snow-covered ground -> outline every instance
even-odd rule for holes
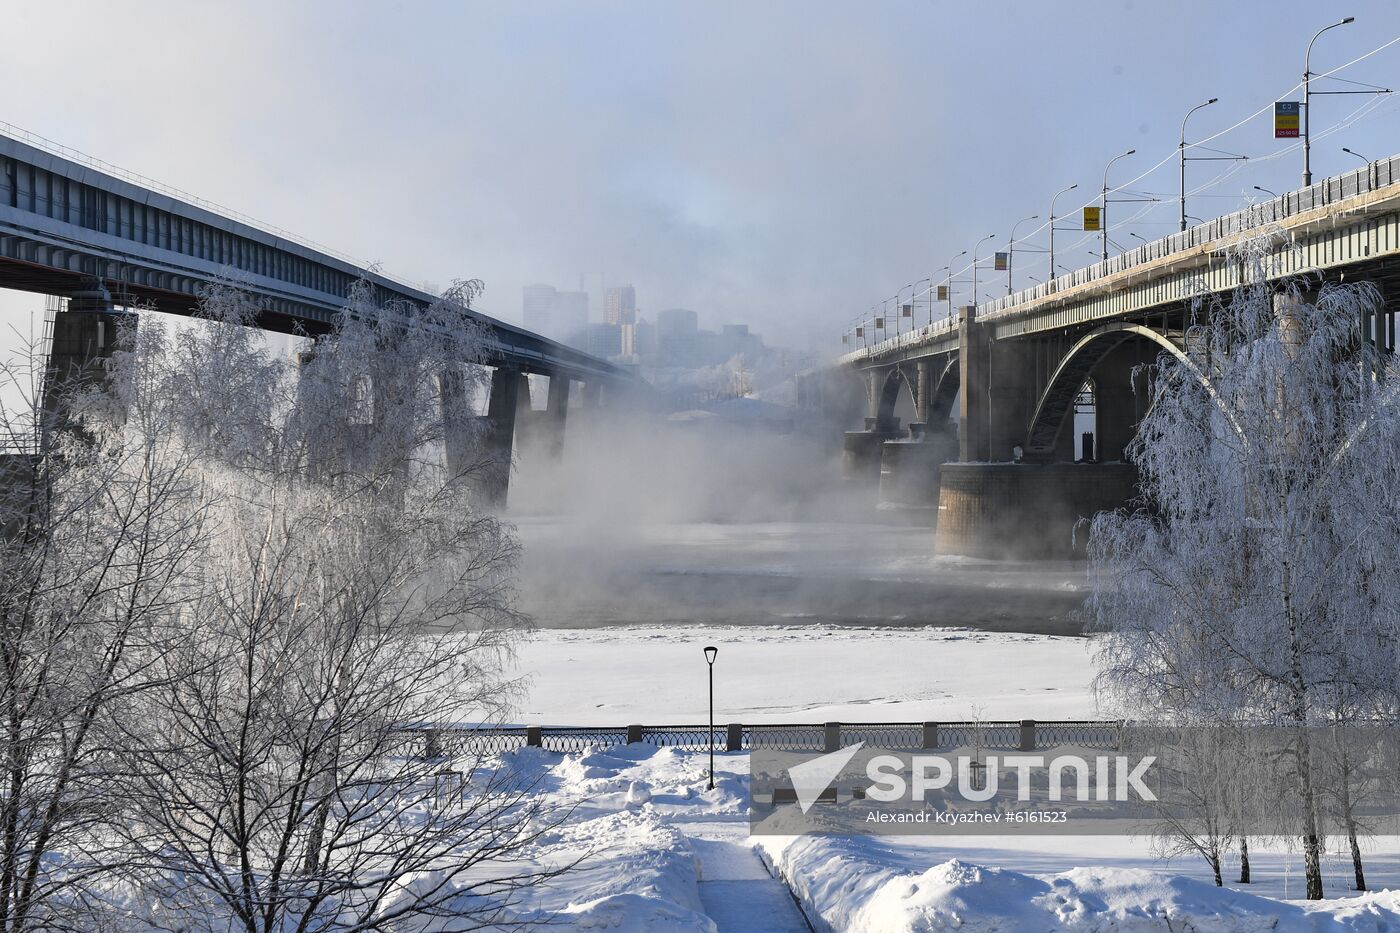
[[[707,671],[701,648],[709,644],[720,648],[714,671],[717,722],[923,721],[981,718],[1094,718],[1090,642],[1085,638],[918,628],[860,628],[813,624],[792,627],[673,625],[537,631],[519,652],[518,671],[531,675],[531,685],[520,705],[519,719],[530,724],[623,725],[630,723],[703,723],[707,716]]]
[[[537,854],[542,862],[563,862],[587,854],[580,867],[525,895],[514,915],[569,930],[790,932],[806,930],[895,933],[938,930],[1027,931],[1388,931],[1400,928],[1400,892],[1341,896],[1316,904],[1284,899],[1300,894],[1299,856],[1275,850],[1254,854],[1255,885],[1216,889],[1200,860],[1157,861],[1145,839],[1029,836],[1006,840],[880,837],[748,837],[746,754],[718,754],[716,788],[706,789],[707,755],[637,745],[564,755],[528,749],[506,757],[517,767],[540,778],[542,792],[561,805],[574,808],[567,823]],[[1388,839],[1367,854],[1372,887],[1400,886],[1400,840]],[[1350,863],[1334,856],[1324,865],[1329,894],[1345,895]]]
[[[542,625],[521,648],[517,670],[531,679],[515,718],[524,723],[617,726],[633,723],[701,723],[708,714],[704,645],[721,649],[714,670],[717,722],[782,722],[1096,718],[1091,639],[1076,636],[1072,610],[1084,594],[1083,569],[1072,565],[1020,565],[935,558],[928,529],[803,523],[610,525],[605,516],[590,524],[526,518],[525,604]],[[538,857],[545,863],[587,856],[580,867],[529,893],[517,909],[527,919],[552,918],[566,929],[763,931],[1088,930],[1368,930],[1400,930],[1400,894],[1348,898],[1350,863],[1341,853],[1329,853],[1323,868],[1329,902],[1303,903],[1299,854],[1255,844],[1252,885],[1215,889],[1207,866],[1197,857],[1160,861],[1147,838],[1045,836],[969,837],[749,837],[746,754],[719,754],[716,789],[705,789],[707,756],[639,745],[564,756],[531,749],[507,757],[541,777],[542,792],[575,811]],[[1372,840],[1365,856],[1372,888],[1400,887],[1400,839]]]

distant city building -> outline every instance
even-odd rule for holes
[[[574,292],[558,292],[556,297],[555,312],[559,335],[558,339],[581,346],[588,323],[589,305],[589,295],[584,290]]]
[[[585,351],[597,357],[610,358],[618,356],[622,353],[621,326],[615,324],[603,323],[596,323],[587,325]]]
[[[584,341],[588,315],[588,296],[586,292],[559,292],[552,286],[544,284],[524,286],[522,293],[523,320],[525,328],[550,338],[582,347]]]
[[[605,297],[605,321],[609,324],[615,325],[636,324],[636,298],[635,289],[631,284],[607,289]]]
[[[523,322],[526,329],[548,336],[547,331],[552,328],[554,307],[558,292],[553,286],[544,284],[526,285],[522,291],[522,302]]]
[[[686,309],[669,309],[656,314],[656,351],[664,365],[683,367],[697,365],[699,361],[698,318],[696,312]]]

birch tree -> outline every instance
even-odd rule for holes
[[[0,373],[0,394],[15,402],[4,411],[4,435],[14,443],[0,458],[0,776],[0,930],[95,930],[108,909],[104,899],[126,857],[115,834],[130,814],[120,793],[122,722],[155,686],[151,674],[172,647],[193,571],[203,556],[203,502],[193,464],[185,451],[157,433],[140,443],[129,443],[120,416],[100,390],[44,375],[46,361],[35,349]]]
[[[153,329],[123,365],[174,425],[219,497],[209,516],[210,556],[186,617],[192,636],[161,659],[160,690],[147,696],[132,747],[130,794],[135,815],[129,835],[149,921],[179,929],[356,931],[385,929],[416,918],[451,917],[451,930],[496,920],[512,889],[537,877],[521,853],[550,823],[541,817],[527,781],[468,757],[448,771],[415,740],[415,728],[456,718],[490,722],[512,692],[503,667],[524,621],[511,609],[516,543],[501,519],[477,507],[465,476],[488,457],[474,442],[472,421],[442,417],[480,375],[481,336],[467,308],[474,287],[465,284],[427,310],[376,304],[367,285],[357,289],[335,329],[292,359],[271,355],[246,326],[253,309],[235,289],[218,289],[205,300],[203,326],[171,337]]]
[[[1388,492],[1400,487],[1400,375],[1390,357],[1361,339],[1363,322],[1381,306],[1377,290],[1365,284],[1311,288],[1307,281],[1266,284],[1264,246],[1248,243],[1234,258],[1246,272],[1247,283],[1227,298],[1198,308],[1205,321],[1188,333],[1189,356],[1162,355],[1155,368],[1153,402],[1129,451],[1140,468],[1145,507],[1134,513],[1101,514],[1094,521],[1090,552],[1094,590],[1088,608],[1105,637],[1099,641],[1100,688],[1109,699],[1171,719],[1274,723],[1291,729],[1296,835],[1303,848],[1308,898],[1323,897],[1320,863],[1323,831],[1308,726],[1326,722],[1341,688],[1352,704],[1394,707],[1397,619],[1393,608],[1400,593],[1400,534]]]

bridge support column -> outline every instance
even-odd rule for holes
[[[925,424],[929,422],[930,418],[931,396],[933,391],[932,380],[932,363],[928,360],[921,360],[916,364],[917,380],[917,387],[915,403],[916,415],[916,421]]]
[[[1027,430],[1034,411],[1036,400],[1033,378],[1035,362],[1033,345],[1026,340],[989,341],[989,375],[988,460],[1009,461],[1014,459],[1014,447],[1025,445]]]
[[[477,485],[478,492],[483,503],[489,507],[503,508],[507,501],[517,418],[522,402],[528,411],[529,393],[527,378],[524,373],[512,368],[502,367],[493,370],[488,405],[486,431],[483,440],[485,458]]]
[[[957,458],[958,442],[949,426],[929,431],[925,424],[910,425],[912,436],[884,441],[881,446],[879,501],[881,509],[893,512],[907,523],[931,526],[936,523],[941,467],[946,462]]]
[[[1090,519],[1099,511],[1122,507],[1136,495],[1137,469],[1129,464],[1077,464],[949,463],[942,467],[935,547],[938,554],[997,559],[1064,559],[1083,555],[1088,528],[1077,527],[1080,519]]]
[[[72,392],[105,386],[108,377],[106,363],[121,346],[123,331],[136,325],[137,315],[114,309],[110,295],[98,279],[70,297],[67,308],[55,314],[48,360],[43,403],[48,416],[48,428],[64,428],[68,425],[67,408],[68,397]]]
[[[966,306],[959,310],[959,374],[960,384],[958,437],[959,441],[959,461],[986,461],[990,459],[990,343],[987,328],[976,320],[976,306]]]
[[[544,441],[543,447],[545,455],[549,460],[557,462],[561,459],[563,454],[570,385],[569,377],[556,373],[550,375],[547,398],[547,405],[543,423]]]

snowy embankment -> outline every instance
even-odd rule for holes
[[[539,865],[578,865],[523,895],[512,908],[512,919],[570,930],[770,933],[805,929],[805,923],[770,873],[788,885],[813,927],[825,933],[923,933],[927,931],[1089,931],[1093,933],[1271,931],[1378,933],[1400,929],[1400,891],[1306,903],[1213,886],[1203,863],[1188,858],[1168,864],[1151,859],[1148,840],[1123,837],[916,838],[748,836],[748,756],[742,752],[716,755],[716,788],[707,789],[708,755],[639,744],[565,754],[524,748],[501,759],[536,782],[540,793],[570,813],[533,855]],[[1296,855],[1263,847],[1255,856],[1258,891],[1276,892],[1279,877],[1297,876]],[[1369,856],[1382,885],[1396,879],[1395,839],[1386,839]],[[1331,890],[1340,893],[1346,865],[1327,866]],[[751,859],[754,870],[721,875],[712,868],[734,868],[734,859]]]
[[[1003,931],[1193,931],[1197,933],[1233,933],[1237,931],[1392,931],[1400,927],[1400,892],[1384,892],[1312,903],[1281,901],[1218,887],[1206,881],[1155,871],[1115,867],[1080,867],[1053,874],[1033,874],[973,864],[956,859],[940,862],[919,873],[891,865],[884,842],[870,837],[762,837],[758,849],[798,896],[811,923],[825,933],[921,933],[934,930]]]

